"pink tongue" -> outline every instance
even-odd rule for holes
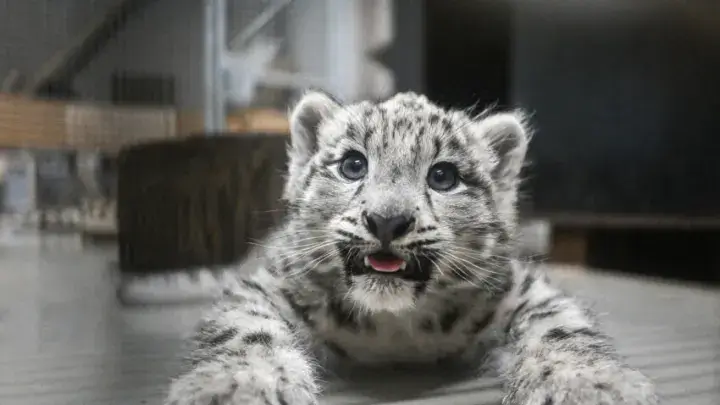
[[[374,256],[368,256],[368,261],[372,268],[378,271],[385,272],[394,272],[400,270],[404,260],[398,258],[392,259],[385,259],[381,260],[373,257]]]

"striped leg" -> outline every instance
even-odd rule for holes
[[[302,331],[290,306],[279,292],[270,276],[238,281],[238,286],[226,292],[225,296],[201,322],[193,339],[194,349],[190,357],[191,369],[172,383],[165,405],[225,405],[236,404],[259,405],[305,405],[316,404],[317,388],[314,377],[313,364],[307,354],[299,337]]]
[[[651,382],[637,371],[626,367],[621,361],[608,338],[600,332],[590,312],[571,299],[549,285],[546,280],[529,272],[514,294],[505,303],[508,315],[505,330],[513,353],[507,371],[507,394],[503,404],[522,405],[654,405],[658,402]]]

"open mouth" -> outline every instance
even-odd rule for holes
[[[389,252],[376,252],[378,253],[371,254],[364,257],[364,265],[376,271],[386,273],[394,273],[407,269],[407,262],[403,259]]]
[[[406,259],[395,254],[390,251],[384,250],[362,256],[350,255],[348,250],[344,249],[345,264],[349,275],[353,276],[374,275],[377,277],[396,277],[404,280],[420,282],[425,282],[430,279],[431,267],[431,260],[426,256],[415,256],[411,259]]]

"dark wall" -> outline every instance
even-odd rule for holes
[[[425,4],[428,0],[395,0],[395,9],[394,14],[396,30],[396,41],[389,56],[388,64],[395,72],[395,86],[397,92],[410,91],[424,93],[426,84],[425,69],[425,21],[426,13]]]
[[[425,18],[426,52],[425,59],[427,83],[426,90],[428,97],[443,105],[465,108],[475,105],[481,109],[491,104],[507,105],[509,96],[512,8],[508,2],[485,0],[447,0],[443,1],[427,0],[426,5]]]
[[[645,1],[620,9],[609,2],[593,7],[549,6],[545,1],[542,7],[522,6],[515,9],[512,101],[533,111],[538,132],[531,149],[530,191],[535,212],[554,212],[692,215],[720,215],[720,105],[720,23],[702,25],[687,9],[651,7]]]

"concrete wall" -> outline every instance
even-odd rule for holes
[[[125,71],[174,75],[176,82],[176,100],[178,105],[184,108],[199,109],[202,104],[202,20],[203,2],[196,0],[157,0],[131,19],[123,31],[76,79],[75,86],[84,98],[96,101],[108,101],[111,96],[111,78],[114,71]]]
[[[113,4],[118,0],[0,0],[0,81],[14,68],[26,75],[31,75],[35,72],[60,49],[71,41],[74,36],[79,34],[92,18],[102,14],[109,5]]]
[[[178,106],[185,109],[200,109],[203,101],[203,35],[203,2],[199,0],[156,0],[131,18],[124,29],[76,79],[75,88],[83,99],[102,102],[111,100],[111,77],[119,71],[173,75],[176,84],[175,97]],[[362,50],[367,46],[368,34],[364,32],[368,12],[354,0],[298,0],[288,9],[286,48],[294,67],[313,77],[327,79],[326,89],[345,99],[372,96],[361,93],[369,87],[362,65]],[[66,46],[95,19],[120,0],[0,0],[0,81],[14,68],[31,76],[60,49]],[[399,69],[395,67],[403,89],[421,90],[422,82],[422,40],[416,40],[422,29],[421,2],[415,3],[411,1],[398,1],[402,28]],[[231,20],[228,25],[230,29],[257,14],[263,3],[259,0],[229,0]]]

